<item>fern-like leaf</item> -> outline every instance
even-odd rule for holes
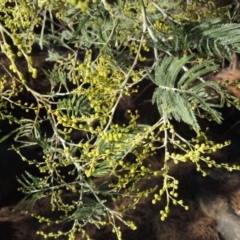
[[[158,86],[155,91],[152,98],[152,104],[156,103],[161,116],[165,116],[169,119],[173,118],[178,121],[183,121],[192,127],[195,131],[199,131],[200,129],[196,116],[195,109],[202,109],[214,120],[219,123],[221,122],[221,114],[212,107],[220,106],[220,105],[209,102],[211,99],[207,93],[206,88],[212,88],[220,100],[221,107],[224,100],[224,95],[220,87],[215,82],[203,82],[199,84],[194,83],[195,80],[206,73],[217,69],[217,66],[213,64],[213,61],[207,61],[193,67],[182,75],[182,77],[178,80],[179,73],[183,66],[189,61],[192,56],[178,58],[171,56],[166,56],[163,60],[161,64],[157,64],[155,70],[155,78],[148,73],[151,80]]]
[[[159,41],[158,48],[164,51],[168,50],[168,51],[191,50],[197,50],[201,53],[206,53],[210,56],[216,56],[220,58],[226,57],[231,61],[231,54],[234,49],[235,53],[240,51],[240,25],[236,23],[228,23],[222,24],[220,19],[214,19],[210,20],[206,20],[200,23],[193,23],[186,25],[178,26],[171,25],[173,34],[171,38],[170,36],[167,41]]]

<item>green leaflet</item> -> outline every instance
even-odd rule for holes
[[[156,44],[159,50],[166,51],[197,50],[201,53],[206,53],[211,56],[216,56],[221,59],[227,57],[230,61],[233,48],[238,52],[240,48],[240,25],[236,23],[221,23],[221,19],[213,19],[209,20],[205,20],[200,23],[193,23],[182,25],[170,25],[173,33],[172,37],[165,41],[160,41]]]
[[[106,150],[110,150],[110,153],[108,154],[109,158],[108,160],[98,160],[95,165],[95,170],[92,174],[92,176],[97,177],[103,177],[108,176],[112,171],[112,167],[110,163],[109,165],[109,161],[110,161],[117,164],[118,160],[123,160],[125,156],[129,153],[132,153],[137,154],[138,148],[138,146],[134,146],[128,143],[132,143],[137,140],[136,139],[136,135],[139,134],[141,135],[148,130],[150,126],[142,124],[138,124],[136,128],[130,129],[129,127],[129,131],[121,132],[122,136],[117,142],[111,141],[109,142],[103,139],[99,138],[99,151],[102,155]],[[108,133],[116,134],[120,132],[108,131]],[[119,144],[123,145],[120,148]],[[128,142],[124,141],[128,140]]]
[[[83,95],[77,96],[76,94],[74,95],[70,95],[69,98],[63,99],[64,100],[59,100],[58,105],[58,107],[60,111],[62,114],[67,113],[67,115],[68,117],[75,116],[90,115],[92,111],[91,107],[89,105],[89,101],[86,96],[82,94]]]
[[[180,80],[178,76],[182,67],[193,57],[191,56],[183,57],[179,59],[176,57],[170,56],[166,56],[160,64],[158,63],[155,68],[155,76],[153,77],[148,73],[151,80],[158,86],[153,93],[152,103],[157,105],[158,110],[161,116],[165,116],[169,119],[173,119],[184,122],[191,126],[195,131],[199,131],[200,129],[196,116],[195,107],[196,110],[203,109],[215,122],[221,123],[221,114],[213,108],[223,105],[223,93],[220,87],[215,82],[205,82],[193,84],[194,81],[199,77],[210,71],[216,70],[218,68],[213,63],[213,61],[207,61],[200,64],[196,65],[182,75]],[[208,94],[201,94],[206,91],[206,87],[209,87],[215,90],[217,97],[219,93],[220,104],[214,104],[208,101],[210,99]],[[194,107],[192,106],[194,101]]]
[[[96,202],[96,201],[86,197],[83,200],[83,204],[79,206],[78,207],[70,217],[70,219],[77,220],[84,222],[90,222],[96,225],[96,227],[100,228],[99,223],[98,225],[97,221],[92,220],[95,218],[99,220],[100,220],[106,215],[106,211],[103,204],[107,201],[102,200],[101,202]]]
[[[22,179],[21,180],[18,176],[17,178],[18,182],[26,189],[28,193],[30,193],[36,189],[44,189],[48,187],[48,183],[46,181],[43,185],[43,181],[42,183],[41,178],[37,177],[34,176],[27,171],[26,170],[24,175],[23,173],[21,176]]]

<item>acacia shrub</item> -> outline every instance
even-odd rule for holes
[[[221,124],[223,117],[219,110],[226,104],[239,107],[239,100],[230,94],[216,82],[205,80],[206,73],[219,70],[218,64],[224,57],[231,61],[232,51],[239,52],[239,25],[234,23],[235,13],[222,8],[217,8],[214,1],[192,1],[188,2],[176,1],[134,1],[122,0],[110,2],[103,1],[14,1],[9,1],[0,1],[1,35],[1,50],[8,60],[8,65],[1,64],[4,72],[1,78],[0,91],[1,120],[8,120],[9,124],[16,123],[17,127],[3,137],[2,141],[13,136],[16,141],[21,141],[21,148],[36,144],[42,148],[43,157],[39,160],[26,158],[19,150],[19,146],[13,146],[23,160],[38,167],[39,175],[28,172],[18,178],[27,199],[31,202],[37,201],[43,198],[49,199],[52,211],[58,212],[58,219],[43,216],[36,213],[31,215],[42,223],[48,225],[63,224],[67,221],[71,222],[71,228],[65,231],[51,232],[37,231],[41,236],[58,238],[62,235],[74,240],[77,231],[88,238],[84,227],[90,223],[99,227],[110,224],[117,238],[121,240],[121,228],[117,226],[118,220],[135,230],[137,226],[130,220],[124,220],[123,214],[145,198],[152,196],[152,205],[164,200],[166,204],[160,211],[160,219],[164,221],[169,214],[170,204],[179,205],[187,210],[188,206],[178,195],[179,180],[171,175],[171,169],[179,162],[193,165],[203,176],[207,175],[206,168],[225,168],[230,171],[239,169],[239,165],[217,162],[210,154],[230,144],[230,142],[216,143],[208,139],[205,129],[202,128],[200,119]],[[154,110],[152,119],[143,122],[139,113],[142,108],[135,103],[137,98],[144,104],[150,101]],[[118,212],[111,208],[107,201],[119,201],[130,198],[129,205]],[[117,112],[125,98],[129,101],[123,112],[126,119],[122,122],[117,120]],[[144,182],[152,179],[157,176],[162,180],[153,186],[146,188],[139,187]],[[43,70],[34,57],[34,46],[40,47],[36,54],[43,54]],[[182,135],[178,128],[179,122],[191,132],[191,137]],[[158,160],[158,153],[162,156],[158,165],[151,165],[148,159],[155,156]],[[66,201],[64,197],[66,192],[77,196],[76,200]],[[23,117],[14,114],[16,109],[26,113]],[[47,122],[48,127],[44,134],[42,126]],[[139,91],[146,81],[146,90]],[[73,136],[76,132],[80,135],[74,140]],[[210,101],[217,97],[219,102]],[[206,88],[214,90],[209,94]]]

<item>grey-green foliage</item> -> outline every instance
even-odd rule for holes
[[[69,95],[68,98],[63,99],[58,101],[58,108],[60,113],[62,114],[66,113],[68,117],[75,116],[87,115],[88,117],[92,112],[91,108],[89,105],[89,101],[85,95],[81,95],[79,96],[76,94],[71,94],[73,95]]]
[[[118,147],[114,142],[110,142],[102,139],[99,142],[99,152],[103,154],[104,152],[109,151],[110,151],[109,156],[109,160],[110,158],[112,162],[116,162],[121,160],[125,158],[129,153],[133,153],[137,155],[140,150],[138,145],[132,146],[134,145],[129,144],[129,142],[135,142],[137,133],[144,134],[144,133],[149,127],[148,125],[140,124],[138,124],[135,129],[128,127],[126,127],[124,134],[123,132],[123,136],[121,139],[121,147]],[[96,166],[94,173],[93,171],[92,176],[97,177],[103,177],[111,174],[112,170],[110,166],[108,161],[102,160],[103,161],[98,161],[98,163],[96,163],[97,168]],[[107,132],[108,133],[114,134],[118,134],[118,130],[112,130]],[[123,142],[128,141],[125,143]]]
[[[206,61],[201,64],[196,65],[179,76],[180,71],[183,67],[193,57],[190,56],[179,58],[171,56],[165,56],[161,63],[156,64],[154,77],[149,74],[150,79],[158,86],[153,94],[152,100],[153,104],[156,103],[160,114],[165,117],[171,119],[173,118],[178,121],[182,121],[192,126],[194,130],[199,131],[200,129],[196,116],[196,109],[202,109],[209,114],[212,119],[219,123],[221,122],[221,116],[219,112],[214,109],[213,107],[222,106],[224,100],[221,88],[215,82],[204,81],[200,83],[194,83],[196,79],[209,72],[217,69],[217,66],[213,64],[213,60]],[[210,99],[208,94],[201,94],[206,92],[206,88],[212,88],[219,97],[220,105],[209,102]]]
[[[105,216],[106,213],[105,210],[103,203],[107,201],[101,201],[101,203],[97,203],[95,200],[85,197],[81,205],[79,206],[78,207],[69,218],[74,220],[75,219],[79,220],[80,219],[85,223],[89,223],[87,222],[93,223],[99,228],[100,228],[99,224],[96,224],[98,223],[92,220],[92,219],[96,218],[100,220],[101,218]]]
[[[23,173],[21,176],[21,178],[17,177],[18,182],[22,185],[27,193],[31,193],[30,192],[35,190],[36,189],[44,189],[48,187],[48,183],[43,184],[41,181],[42,180],[38,177],[34,176],[27,171],[26,170],[24,175]]]
[[[170,24],[170,27],[172,31],[172,36],[166,41],[158,41],[157,45],[159,49],[166,50],[174,51],[187,50],[196,50],[201,53],[205,53],[210,56],[216,56],[221,59],[225,57],[231,60],[231,54],[232,50],[239,52],[240,50],[239,37],[240,39],[240,25],[236,23],[222,23],[222,19],[209,19],[197,24],[193,23],[180,25]]]

